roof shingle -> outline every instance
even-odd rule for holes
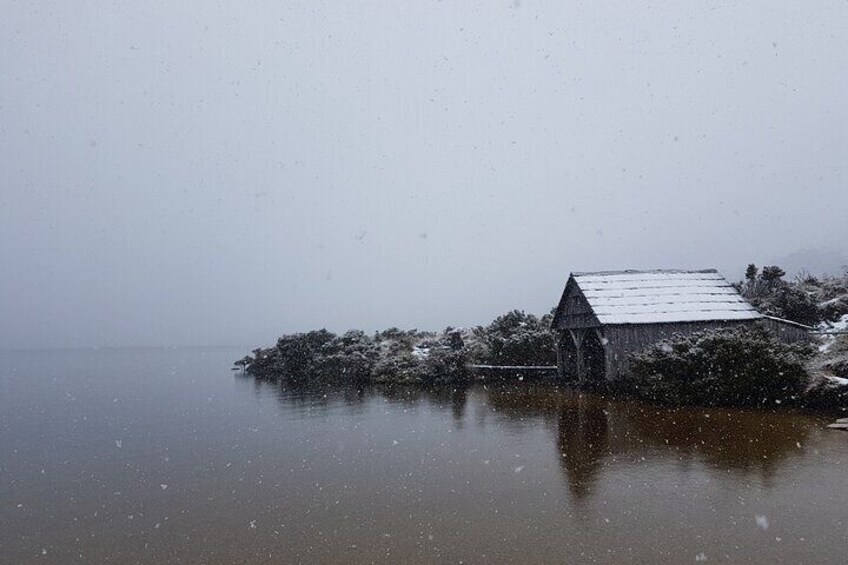
[[[626,271],[572,274],[601,324],[633,324],[678,322],[744,320],[757,319],[763,317],[715,270],[692,271],[663,270],[659,271]]]

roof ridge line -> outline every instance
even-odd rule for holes
[[[621,270],[599,271],[575,272],[570,273],[573,276],[602,276],[615,275],[638,274],[720,274],[718,270],[714,268],[696,269],[692,270],[682,269],[651,269],[645,270],[631,269]]]

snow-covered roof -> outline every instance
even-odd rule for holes
[[[589,303],[595,315],[602,324],[632,324],[710,321],[749,320],[763,317],[747,303],[722,275],[713,269],[697,271],[667,270],[647,271],[627,271],[584,273],[573,273],[573,278]]]

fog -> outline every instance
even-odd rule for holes
[[[512,307],[543,314],[555,305],[570,270],[716,267],[737,278],[747,263],[791,262],[791,268],[839,269],[848,239],[848,5],[844,2],[678,2],[674,3],[494,1],[490,2],[199,2],[3,2],[0,42],[0,348],[222,344],[266,345],[284,331],[400,326],[427,329],[479,324]]]

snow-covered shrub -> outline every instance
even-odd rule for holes
[[[381,356],[373,368],[372,377],[374,382],[386,384],[420,384],[421,382],[419,371],[420,360],[412,355],[411,351],[407,352],[398,351],[394,354]]]
[[[312,380],[317,374],[317,364],[318,358],[325,346],[326,346],[338,337],[325,329],[315,331],[281,336],[277,341],[272,370],[294,380]]]
[[[738,284],[738,288],[744,297],[759,311],[766,314],[804,324],[814,326],[821,321],[821,314],[815,299],[803,285],[787,282],[781,278],[786,274],[779,266],[766,266],[758,276],[755,265],[749,265],[746,274],[746,282]]]
[[[480,363],[496,365],[556,365],[555,340],[550,330],[550,314],[539,318],[531,314],[526,314],[522,311],[514,310],[495,319],[488,327],[478,328],[477,335],[484,346]]]
[[[499,317],[487,327],[478,327],[471,330],[448,328],[439,333],[391,328],[370,336],[361,331],[351,330],[340,336],[325,330],[285,335],[279,338],[275,347],[254,350],[252,355],[237,361],[236,365],[258,378],[283,379],[299,382],[420,384],[425,385],[440,385],[461,383],[469,378],[466,367],[468,363],[510,365],[553,365],[556,361],[554,340],[549,330],[550,316],[539,318],[516,310]]]
[[[235,365],[242,368],[245,372],[259,378],[266,379],[271,379],[275,378],[275,372],[277,353],[277,348],[257,348],[252,351],[252,356],[248,355],[236,362]]]
[[[395,340],[386,350],[387,354],[381,356],[374,368],[374,381],[378,383],[417,384],[433,386],[460,383],[467,379],[468,375],[466,367],[468,357],[460,331],[448,328],[440,334],[418,334],[415,339],[405,339]]]
[[[839,319],[848,313],[848,292],[844,295],[838,296],[828,300],[821,302],[818,306],[821,318],[826,321],[834,321]]]
[[[792,283],[783,280],[783,271],[777,267],[765,267],[759,275],[755,265],[749,265],[746,275],[746,280],[736,286],[752,304],[764,313],[810,325],[823,321],[835,321],[848,312],[848,271],[836,276],[815,277],[809,274],[799,274]]]
[[[829,360],[824,363],[824,368],[832,372],[834,376],[844,379],[848,379],[848,354],[844,354]]]
[[[812,383],[805,393],[805,407],[816,409],[825,409],[839,411],[843,411],[848,410],[848,380],[819,375],[814,378]]]
[[[740,406],[770,405],[797,402],[809,380],[803,363],[811,354],[811,350],[803,346],[786,345],[775,339],[764,328],[751,327],[707,331],[684,336],[678,336],[649,348],[632,358],[632,375],[626,382],[627,388],[640,398],[664,404],[681,405],[686,404]]]
[[[811,295],[817,303],[821,319],[828,322],[835,322],[848,313],[848,272],[841,275],[825,277],[811,281],[804,281],[800,283],[803,289]]]
[[[469,375],[466,366],[468,361],[466,354],[462,349],[454,349],[448,346],[431,347],[428,355],[419,362],[418,375],[423,384],[435,385],[456,384],[466,381]]]
[[[826,335],[821,337],[823,342],[819,347],[819,352],[812,365],[814,371],[839,378],[848,379],[848,335]],[[844,331],[848,326],[848,315],[844,315],[838,323],[830,325],[824,324],[821,329],[834,329],[840,331]]]
[[[377,383],[420,384],[419,366],[423,357],[427,355],[429,348],[422,344],[427,341],[433,339],[434,334],[413,330],[405,331],[394,327],[377,333],[375,337],[379,350],[378,358],[372,370],[372,379]]]
[[[272,379],[282,378],[293,381],[303,382],[316,381],[345,383],[368,380],[379,353],[376,342],[363,332],[354,330],[339,336],[323,329],[310,332],[284,335],[279,338],[275,347],[271,348],[253,350],[253,357],[247,357],[237,362],[249,373],[257,377]]]
[[[325,381],[348,383],[360,383],[369,380],[374,366],[379,356],[379,350],[375,340],[360,330],[351,330],[327,342],[316,352],[316,356],[313,362],[313,378],[318,377]]]

